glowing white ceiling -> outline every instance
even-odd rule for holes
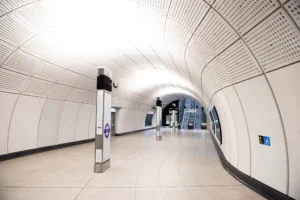
[[[253,1],[215,0],[140,0],[136,1],[124,0],[40,0],[36,1],[6,0],[0,2],[0,44],[1,48],[0,61],[1,79],[10,80],[2,83],[1,90],[35,95],[43,97],[65,99],[93,103],[95,98],[95,80],[98,67],[103,66],[113,71],[113,80],[119,83],[119,88],[113,91],[113,105],[123,107],[133,106],[137,109],[149,109],[154,104],[156,97],[161,96],[166,103],[179,98],[194,98],[207,105],[216,91],[228,86],[295,62],[299,60],[300,52],[299,15],[294,15],[292,9],[299,4],[297,0],[285,2],[258,0]]]

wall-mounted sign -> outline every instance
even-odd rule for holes
[[[259,143],[263,145],[270,146],[271,146],[270,137],[266,136],[259,135]]]
[[[270,139],[270,137],[264,136],[264,144],[268,146],[271,146]]]

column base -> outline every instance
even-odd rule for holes
[[[156,136],[156,141],[158,141],[162,140],[162,136]]]
[[[95,163],[94,166],[94,172],[97,173],[102,173],[106,171],[106,170],[110,168],[110,159],[105,162],[103,163]]]

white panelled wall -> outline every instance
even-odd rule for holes
[[[0,133],[1,155],[43,147],[55,145],[90,139],[95,137],[95,129],[96,107],[94,104],[90,104],[52,99],[48,99],[37,97],[13,94],[0,92],[0,106],[1,112],[0,119],[1,131]],[[116,114],[116,134],[129,132],[151,128],[155,127],[155,113],[152,120],[152,126],[145,126],[145,122],[146,116],[149,111],[145,110],[139,110],[131,108],[119,108]]]
[[[117,135],[121,133],[126,133],[139,130],[156,127],[156,123],[155,118],[156,117],[154,112],[152,120],[152,126],[145,126],[145,119],[148,112],[147,111],[135,110],[125,108],[121,108],[120,110],[119,108],[116,114],[115,134]]]
[[[298,168],[300,163],[299,144],[300,126],[298,120],[299,107],[300,69],[299,62],[289,67],[266,73],[266,77],[262,75],[220,90],[213,95],[213,99],[210,104],[209,109],[210,111],[214,105],[218,112],[221,124],[223,140],[223,144],[220,146],[227,160],[234,166],[242,172],[266,184],[275,189],[296,199],[300,198],[299,187],[300,174]],[[261,145],[258,138],[259,135],[270,136],[271,146]]]

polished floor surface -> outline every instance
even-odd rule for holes
[[[125,136],[112,138],[111,157],[111,168],[101,175],[93,173],[94,157],[94,143],[89,143],[5,161],[0,163],[0,200],[7,200],[82,200],[117,200],[121,199],[128,200],[195,200],[204,200],[208,199],[217,200],[232,200],[263,199],[262,197],[240,183],[224,170],[220,162],[209,133],[194,130],[190,131],[186,130],[172,133],[170,129],[164,128],[163,141],[155,141],[155,131],[151,130]]]

